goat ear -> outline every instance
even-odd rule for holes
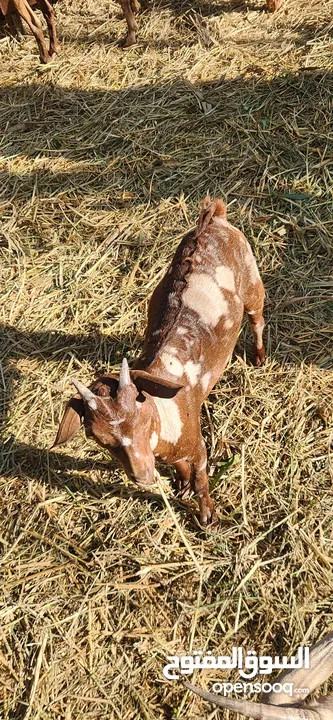
[[[152,396],[156,396],[162,398],[172,398],[182,389],[183,385],[177,384],[171,381],[159,377],[142,370],[132,370],[130,374],[132,380],[139,392],[144,392]]]
[[[81,419],[84,414],[84,403],[79,394],[75,394],[68,402],[64,414],[60,423],[55,441],[51,449],[68,441],[72,438],[79,429],[81,424]]]

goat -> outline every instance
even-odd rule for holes
[[[217,522],[213,503],[208,493],[207,454],[200,427],[200,410],[203,402],[217,381],[232,355],[246,309],[255,343],[257,366],[265,361],[263,339],[264,318],[262,314],[265,292],[250,246],[244,235],[227,221],[225,204],[220,200],[211,201],[208,195],[204,200],[196,228],[185,235],[177,249],[168,271],[153,292],[148,309],[148,323],[142,352],[130,373],[127,360],[123,359],[119,377],[106,375],[93,382],[89,389],[76,380],[71,380],[79,393],[70,399],[59,427],[54,447],[70,439],[78,429],[83,416],[86,434],[108,450],[120,462],[129,478],[145,489],[154,482],[155,457],[175,465],[178,488],[184,498],[192,488],[198,497],[201,525]]]
[[[184,686],[204,699],[225,709],[232,710],[244,716],[260,720],[333,720],[333,696],[322,696],[305,706],[303,702],[308,694],[317,688],[333,674],[333,632],[329,632],[310,649],[310,669],[303,668],[287,670],[282,673],[274,680],[274,684],[292,683],[292,696],[272,690],[265,698],[265,702],[257,703],[246,700],[242,700],[223,697],[204,691],[185,681],[183,682]],[[299,688],[303,689],[302,695],[296,692]]]
[[[41,63],[47,63],[51,61],[53,54],[59,52],[59,46],[57,41],[55,21],[53,7],[57,0],[0,0],[0,10],[11,31],[14,33],[18,30],[23,33],[22,18],[26,23],[35,37],[38,45]],[[49,50],[47,50],[42,28],[42,24],[32,8],[40,9],[47,23],[50,41]]]
[[[136,0],[119,0],[127,25],[127,33],[121,44],[124,47],[129,47],[137,42],[137,38],[136,34],[138,27],[135,17],[141,9],[140,1]],[[284,0],[266,0],[268,9],[273,12],[279,10],[284,3]]]

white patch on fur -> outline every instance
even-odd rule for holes
[[[121,437],[121,445],[124,447],[128,447],[132,445],[132,441],[131,439],[127,437],[123,437],[122,439]]]
[[[200,263],[202,258],[201,259],[201,255],[199,254],[197,254],[195,258],[198,263]]]
[[[199,472],[205,470],[205,469],[207,465],[207,459],[205,459],[205,460],[199,468]]]
[[[244,257],[245,266],[250,267],[254,260],[254,256],[253,255],[249,244],[247,242],[247,246],[246,251]]]
[[[136,450],[134,454],[136,458],[138,458],[142,455],[137,451]]]
[[[183,424],[180,417],[180,412],[177,403],[172,399],[153,397],[153,400],[156,406],[160,420],[160,435],[161,439],[174,445],[176,444],[180,437],[182,432]]]
[[[97,404],[95,400],[93,399],[92,399],[88,401],[88,406],[91,408],[89,409],[96,410],[97,408]]]
[[[162,363],[168,372],[176,377],[182,377],[184,369],[182,363],[172,354],[167,352],[163,352],[160,358]]]
[[[141,410],[142,407],[142,403],[137,401],[136,402],[136,406],[138,410]]]
[[[199,363],[195,363],[191,360],[187,361],[184,367],[185,372],[188,377],[189,380],[192,387],[196,384],[199,373],[201,369],[201,364]]]
[[[123,417],[122,419],[116,420],[110,420],[109,423],[111,426],[117,426],[123,423],[125,420]]]
[[[219,216],[214,216],[214,222],[218,223],[224,226],[225,227],[229,227],[233,228],[235,226],[232,226],[226,218]],[[235,227],[234,229],[236,229]]]
[[[201,384],[204,391],[205,392],[207,391],[211,378],[212,373],[209,371],[202,376],[201,380]]]
[[[176,306],[178,307],[179,302],[177,294],[175,292],[171,292],[168,297],[168,301],[171,306]]]
[[[263,345],[263,332],[265,325],[263,318],[262,320],[257,323],[256,323],[255,327],[256,339],[256,345],[257,349],[262,349]]]
[[[248,270],[251,284],[256,284],[260,277],[257,265],[249,243],[247,243],[247,250],[244,256],[244,262]]]
[[[176,334],[182,335],[186,334],[188,332],[187,328],[183,327],[184,326],[179,326],[176,331],[178,333]]]
[[[234,299],[237,304],[241,304],[242,302],[241,297],[240,299],[239,295],[235,294],[234,297]]]
[[[215,272],[216,280],[219,286],[219,287],[232,292],[236,292],[234,274],[233,270],[229,267],[225,265],[221,265],[216,268]]]
[[[150,447],[152,451],[157,447],[158,442],[159,438],[157,433],[156,432],[154,430],[150,438]]]
[[[226,330],[230,329],[232,328],[234,324],[233,320],[230,317],[226,319],[225,322],[224,326]]]
[[[217,284],[208,274],[196,272],[190,275],[187,287],[182,297],[184,305],[190,308],[198,314],[202,322],[208,326],[215,327],[219,321],[222,315],[228,315],[228,303],[224,298]]]
[[[260,278],[260,277],[257,265],[254,259],[249,269],[250,271],[250,281],[253,285],[257,283]]]

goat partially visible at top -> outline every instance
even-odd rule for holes
[[[129,47],[137,42],[137,34],[138,26],[135,17],[139,12],[141,8],[139,0],[119,0],[127,25],[127,33],[122,43],[123,47]],[[284,0],[266,0],[266,3],[269,10],[273,12],[279,10],[284,3]]]
[[[38,45],[41,63],[48,63],[52,58],[53,54],[58,52],[59,48],[57,41],[53,6],[58,0],[0,0],[0,19],[2,14],[10,29],[14,33],[18,31],[23,32],[22,19],[26,22],[29,28],[35,37]],[[40,9],[47,23],[50,41],[49,49],[47,49],[40,19],[39,19],[34,11],[35,8]]]
[[[150,486],[155,480],[155,458],[175,465],[178,486],[184,498],[192,489],[198,498],[201,525],[217,522],[214,506],[209,494],[207,470],[207,453],[200,426],[201,405],[219,378],[231,357],[237,340],[245,310],[248,316],[254,339],[257,365],[261,365],[265,359],[263,340],[264,319],[262,314],[265,292],[251,248],[244,235],[227,221],[225,204],[220,200],[211,200],[206,196],[196,228],[185,235],[177,249],[167,273],[153,292],[148,309],[148,324],[142,353],[130,371],[124,358],[119,377],[104,375],[92,383],[88,389],[79,380],[72,380],[79,393],[69,400],[54,445],[59,445],[70,439],[79,428],[82,416],[87,436],[109,451],[121,464],[130,479],[143,488]]]

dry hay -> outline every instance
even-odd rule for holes
[[[233,645],[284,654],[314,640],[332,626],[332,355],[332,100],[333,78],[332,0],[289,0],[278,15],[267,15],[263,4],[196,2],[195,6],[158,4],[140,16],[140,43],[124,53],[115,43],[126,31],[118,5],[77,0],[56,6],[62,53],[49,67],[40,67],[34,38],[0,39],[2,88],[0,98],[1,150],[1,356],[2,416],[0,674],[3,718],[63,719],[96,718],[220,718],[224,715],[161,676],[165,656],[200,648],[228,653]],[[136,491],[102,451],[85,441],[82,433],[64,449],[48,453],[65,400],[72,391],[68,378],[74,373],[84,381],[117,368],[123,355],[133,359],[141,346],[149,294],[163,273],[181,236],[197,218],[198,205],[206,190],[227,199],[230,221],[242,228],[252,243],[268,293],[266,309],[269,361],[259,371],[244,361],[249,330],[242,331],[237,355],[206,403],[202,422],[213,472],[213,496],[222,520],[217,535],[203,535],[195,523],[195,505],[168,498],[168,507],[157,488],[145,494]],[[206,687],[220,678],[207,671],[194,679]],[[227,471],[220,460],[225,453],[237,458]]]

